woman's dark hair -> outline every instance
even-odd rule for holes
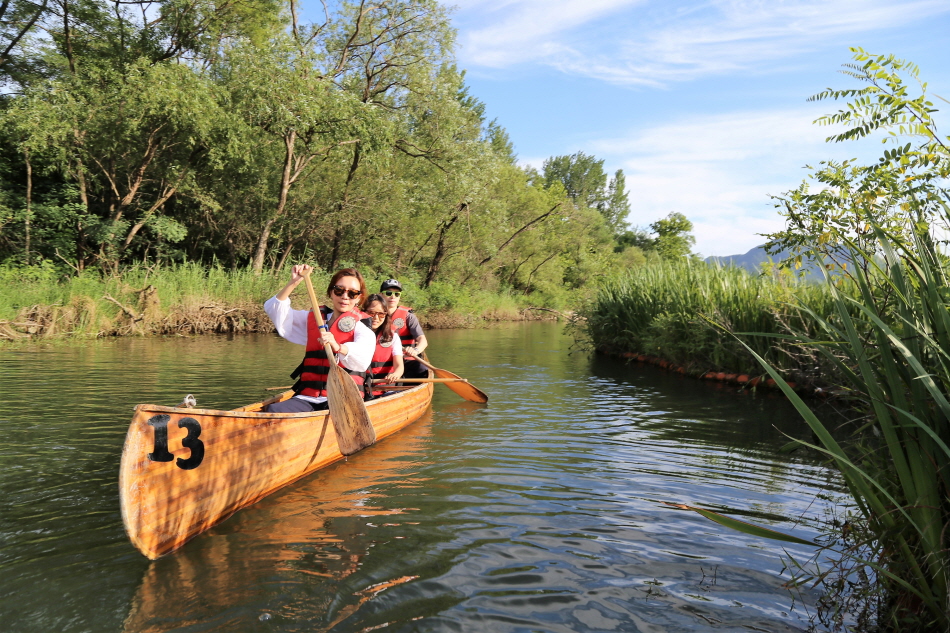
[[[391,341],[393,337],[392,322],[392,316],[387,311],[384,297],[380,294],[372,294],[366,298],[365,307],[368,310],[373,303],[378,302],[382,310],[386,312],[386,316],[380,326],[373,331],[378,335],[377,341],[380,343],[386,343]]]
[[[328,284],[327,291],[327,296],[330,296],[333,288],[341,278],[348,276],[356,278],[358,280],[361,292],[360,298],[356,302],[356,308],[359,309],[366,305],[367,290],[364,278],[355,268],[346,268],[337,271],[331,278]]]

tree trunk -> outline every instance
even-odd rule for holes
[[[476,268],[471,271],[460,283],[464,285],[475,273],[479,267],[490,261],[512,242],[520,234],[535,224],[543,220],[552,214],[562,204],[558,202],[547,212],[528,222],[516,231],[502,244],[498,248],[495,253],[486,257],[477,264]]]
[[[31,225],[31,211],[32,189],[32,168],[30,159],[29,150],[25,148],[24,152],[26,167],[26,204],[25,231],[25,252],[26,264],[30,266],[31,260],[31,237],[30,233]]]
[[[19,28],[12,37],[8,45],[0,54],[0,66],[4,65],[10,58],[10,54],[22,38],[26,35],[36,22],[41,15],[45,12],[48,0],[43,0],[43,2],[34,15],[24,25],[22,22],[18,24]],[[0,17],[4,13],[0,12]],[[5,7],[9,5],[4,4]]]
[[[296,139],[296,132],[291,131],[289,135],[284,137],[286,151],[285,156],[285,163],[282,175],[278,206],[273,215],[265,223],[258,241],[252,261],[252,269],[256,275],[261,274],[271,229],[278,218],[282,216],[285,208],[290,188],[293,182],[292,166],[294,159],[294,146]]]
[[[546,263],[552,259],[560,254],[561,252],[555,251],[534,268],[529,275],[525,283],[524,295],[527,295],[531,286],[530,287],[531,280],[534,274]]]
[[[288,245],[280,259],[276,265],[275,268],[276,271],[280,271],[283,267],[286,261],[289,257],[295,246],[297,240],[291,240]]]
[[[339,259],[342,238],[346,230],[344,226],[341,230],[340,222],[342,222],[343,212],[347,209],[349,200],[348,196],[351,185],[361,161],[361,152],[359,142],[354,147],[354,153],[344,186],[343,193],[337,208],[338,212],[338,224],[334,231],[329,261],[328,270],[335,270]]]
[[[74,59],[71,31],[69,23],[69,0],[63,0],[62,4],[63,10],[63,31],[65,47],[65,51],[68,62],[68,64],[71,74],[76,75],[76,69]]]
[[[252,269],[256,275],[261,274],[267,246],[272,227],[277,218],[273,217],[266,221],[263,228],[251,263]]]
[[[454,215],[448,220],[443,222],[440,230],[435,253],[431,262],[424,281],[422,285],[423,288],[428,288],[434,279],[438,271],[446,256],[447,251],[446,236],[450,229],[458,219],[466,204],[463,203],[458,206]]]
[[[172,186],[166,186],[162,194],[159,198],[142,216],[133,226],[128,233],[120,250],[120,256],[129,246],[135,236],[148,221],[154,213],[164,205],[177,191],[189,172],[192,160],[197,156],[193,152],[178,178],[176,183]]]
[[[478,265],[479,266],[483,265],[492,259],[506,247],[521,233],[552,214],[562,203],[559,202],[547,212],[530,221],[516,231],[500,246],[494,254],[483,259]]]
[[[513,270],[510,274],[508,278],[508,284],[514,286],[516,281],[516,277],[518,272],[523,265],[527,263],[530,259],[534,257],[535,253],[532,252],[529,256],[517,264]]]
[[[333,239],[331,243],[331,252],[328,265],[328,270],[332,271],[336,270],[338,259],[339,261],[340,250],[340,246],[342,242],[342,238],[344,233],[338,226],[335,230]]]
[[[88,191],[82,163],[77,160],[77,180],[79,187],[80,200],[82,204],[83,212],[83,216],[77,220],[76,246],[76,252],[77,266],[80,271],[84,270],[86,259],[86,254],[89,250],[83,224],[85,218],[88,214],[89,206]]]

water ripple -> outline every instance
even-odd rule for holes
[[[274,337],[124,340],[0,353],[0,427],[5,441],[0,446],[0,620],[12,631],[367,631],[382,628],[393,631],[605,631],[802,630],[806,623],[783,586],[777,545],[733,532],[663,502],[702,505],[811,538],[814,518],[825,509],[816,495],[843,493],[839,479],[810,456],[779,453],[788,436],[809,436],[793,410],[781,399],[736,394],[675,375],[567,352],[571,342],[552,324],[431,333],[433,361],[464,375],[491,395],[488,407],[465,402],[438,386],[432,413],[404,431],[265,499],[159,561],[147,562],[126,541],[118,511],[118,462],[131,409],[138,402],[176,404],[185,393],[195,393],[201,406],[228,408],[260,398],[263,387],[284,384],[298,349]]]

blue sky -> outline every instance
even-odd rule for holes
[[[883,148],[875,141],[831,145],[823,142],[831,130],[811,124],[816,117],[839,109],[834,102],[807,103],[807,97],[827,87],[856,87],[858,83],[836,72],[851,59],[850,46],[909,59],[918,64],[929,92],[950,99],[950,0],[773,0],[769,1],[589,0],[457,0],[454,23],[459,32],[459,61],[474,95],[486,103],[488,114],[508,130],[521,162],[539,167],[546,157],[583,151],[605,159],[608,170],[624,169],[632,208],[629,223],[644,226],[672,211],[682,212],[695,223],[696,250],[706,256],[742,253],[764,241],[758,234],[781,228],[781,221],[768,196],[792,189],[807,175],[804,166],[825,159],[859,158],[871,161]],[[950,113],[950,104],[937,101],[937,107]]]

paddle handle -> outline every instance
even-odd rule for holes
[[[305,282],[315,318],[318,325],[321,330],[328,331],[323,319],[322,314],[319,308],[319,303],[308,272],[304,277]],[[336,358],[329,343],[324,343],[325,351],[330,362],[336,365]]]
[[[414,355],[406,353],[405,355],[412,359],[417,361],[424,365],[430,369],[434,369],[428,362],[423,359],[421,355]]]

